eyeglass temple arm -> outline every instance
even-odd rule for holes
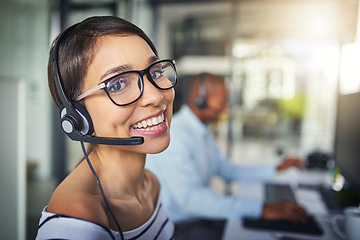
[[[96,91],[101,89],[105,88],[105,83],[102,83],[98,85],[83,93],[76,98],[76,101],[79,101],[90,95]]]

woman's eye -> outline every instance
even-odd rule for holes
[[[151,73],[152,80],[153,79],[155,80],[161,77],[163,73],[163,71],[161,70],[157,70]]]
[[[126,86],[126,80],[125,80],[121,78],[117,79],[116,79],[112,81],[111,81],[108,87],[108,90],[111,92],[119,92],[123,90]]]

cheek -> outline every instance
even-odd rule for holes
[[[121,108],[111,103],[113,105],[107,104],[99,104],[93,103],[95,104],[89,104],[88,110],[93,122],[94,127],[94,131],[97,136],[101,136],[105,137],[116,136],[125,132],[128,133],[129,129],[126,127],[126,123],[130,116],[132,111],[127,108]]]
[[[171,89],[169,90],[163,94],[164,98],[168,104],[167,105],[167,112],[169,113],[168,116],[168,121],[170,125],[173,109],[173,102],[175,97],[175,93],[174,89]]]
[[[166,91],[163,93],[164,99],[165,99],[170,103],[172,104],[174,100],[175,96],[175,92],[173,88],[171,89],[170,89]]]

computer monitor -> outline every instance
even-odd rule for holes
[[[340,171],[346,182],[346,188],[350,189],[356,196],[356,199],[360,199],[360,91],[355,93],[347,94],[340,94],[338,100],[337,116],[336,131],[334,151],[334,157],[336,165],[340,168]]]

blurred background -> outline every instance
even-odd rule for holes
[[[360,91],[360,48],[358,26],[359,0],[154,0],[0,0],[0,103],[1,109],[0,180],[0,239],[34,239],[40,214],[58,183],[70,172],[82,157],[80,145],[66,138],[59,128],[58,112],[50,96],[47,83],[47,65],[49,46],[58,33],[70,25],[87,17],[97,15],[116,15],[133,22],[145,31],[154,42],[161,58],[175,58],[180,79],[176,89],[175,112],[184,100],[184,89],[188,80],[192,75],[207,71],[224,77],[230,89],[229,110],[216,125],[212,126],[222,149],[231,161],[247,164],[260,164],[275,161],[280,156],[291,154],[304,157],[313,151],[319,150],[331,153],[333,149],[336,119],[337,94]]]

